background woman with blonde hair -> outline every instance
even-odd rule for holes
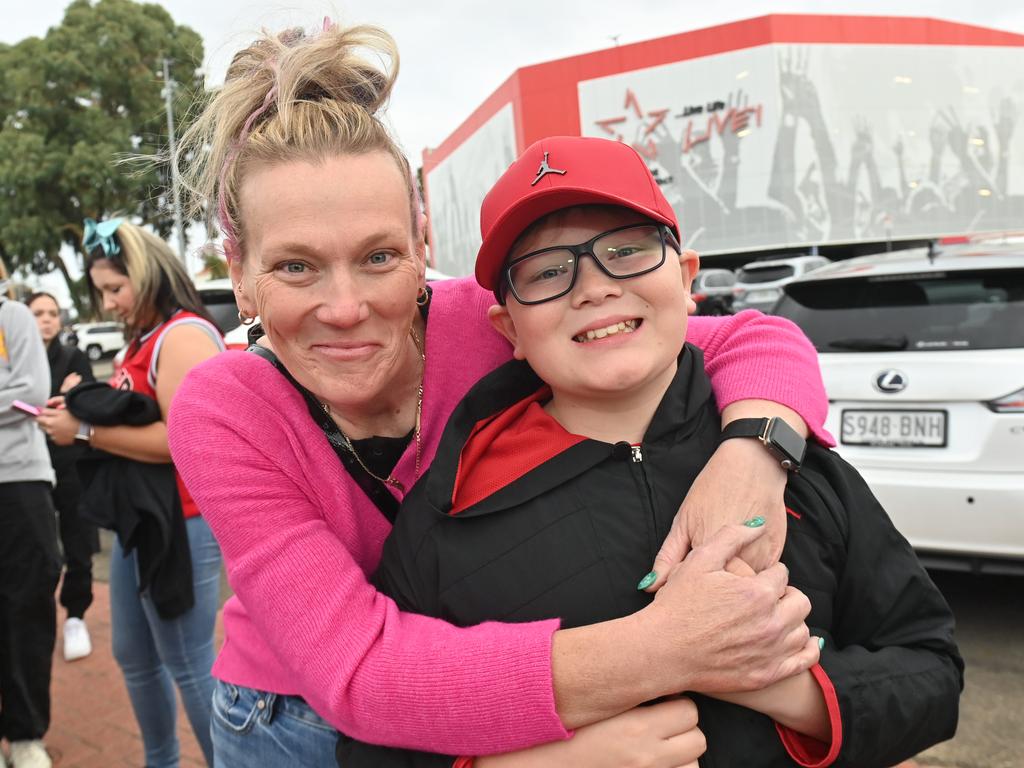
[[[129,344],[117,355],[110,386],[146,395],[156,400],[163,418],[145,426],[94,426],[76,419],[68,410],[50,407],[38,421],[56,444],[68,445],[77,438],[113,455],[145,463],[170,463],[166,418],[172,399],[188,370],[224,349],[223,341],[180,262],[165,242],[147,230],[118,218],[98,223],[86,219],[85,239],[87,279],[93,302],[125,323]],[[110,587],[113,653],[122,671],[143,739],[146,765],[152,768],[178,766],[179,749],[175,726],[176,708],[173,681],[180,692],[191,726],[209,764],[214,761],[209,729],[212,682],[210,670],[214,658],[213,631],[219,603],[220,553],[211,531],[179,478],[178,488],[191,557],[194,606],[174,619],[162,618],[147,591],[141,594],[135,552],[127,558],[116,540],[111,554]]]
[[[513,349],[491,329],[486,314],[495,299],[469,278],[426,284],[423,218],[409,163],[383,123],[382,112],[398,71],[392,38],[379,28],[326,26],[318,35],[295,30],[264,37],[234,58],[225,83],[178,148],[195,163],[183,173],[205,210],[218,215],[241,315],[259,316],[274,353],[225,353],[197,368],[183,382],[170,413],[169,434],[176,464],[221,544],[234,597],[224,606],[225,643],[216,662],[213,731],[218,766],[332,764],[336,727],[365,741],[461,754],[489,754],[568,737],[568,728],[611,722],[605,740],[575,737],[574,745],[601,745],[573,764],[600,766],[635,761],[644,733],[673,754],[667,765],[688,765],[699,754],[691,720],[655,706],[615,718],[641,702],[692,687],[716,690],[762,685],[811,666],[818,656],[805,627],[806,599],[789,587],[777,558],[785,532],[784,472],[757,441],[729,440],[718,449],[686,503],[674,540],[763,514],[778,535],[771,546],[745,554],[762,575],[734,581],[709,572],[683,582],[671,577],[648,609],[615,622],[560,631],[557,622],[492,623],[466,628],[403,612],[368,583],[401,500],[433,458],[446,420],[471,385],[510,357]],[[799,429],[820,428],[827,406],[813,348],[793,325],[748,312],[731,318],[692,318],[688,339],[702,347],[723,418],[782,415]],[[640,588],[657,586],[686,547],[680,546],[642,581]],[[723,581],[721,589],[704,589],[703,579]],[[723,564],[734,552],[718,541]]]

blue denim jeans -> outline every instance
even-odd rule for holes
[[[308,768],[332,768],[336,765],[335,754],[338,732],[317,714],[299,697],[263,692],[217,680],[214,691],[212,729],[215,756],[213,768],[250,768],[254,766],[288,766]]]
[[[135,715],[142,732],[146,768],[176,768],[179,764],[179,745],[176,733],[177,706],[172,681],[177,686],[193,731],[209,765],[213,765],[213,748],[210,730],[210,721],[213,680],[210,672],[215,656],[213,632],[219,604],[220,551],[209,527],[200,516],[186,520],[193,573],[194,608],[173,620],[161,619],[147,594],[139,595],[137,562],[134,553],[126,559],[119,543],[115,539],[110,560],[110,588],[113,655],[121,668]]]

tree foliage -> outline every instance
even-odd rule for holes
[[[124,164],[125,157],[166,152],[168,135],[163,90],[163,59],[170,60],[172,80],[177,83],[173,101],[177,131],[204,97],[201,37],[192,29],[177,24],[161,6],[121,0],[75,0],[67,8],[61,24],[51,28],[43,38],[28,38],[13,46],[0,45],[0,256],[13,268],[26,268],[42,274],[60,268],[81,311],[81,302],[59,253],[62,243],[79,249],[83,217],[99,219],[118,213],[140,218],[165,237],[174,229],[167,164]]]

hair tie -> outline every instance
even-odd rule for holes
[[[118,228],[124,221],[120,218],[116,218],[97,223],[93,218],[84,218],[84,225],[83,246],[87,253],[90,253],[98,247],[102,248],[107,257],[119,254],[121,249],[114,235]]]

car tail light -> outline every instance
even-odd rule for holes
[[[696,303],[700,303],[707,298],[707,295],[703,293],[694,293],[690,296]]]
[[[1024,387],[999,399],[985,403],[991,410],[1000,413],[1024,413]]]

